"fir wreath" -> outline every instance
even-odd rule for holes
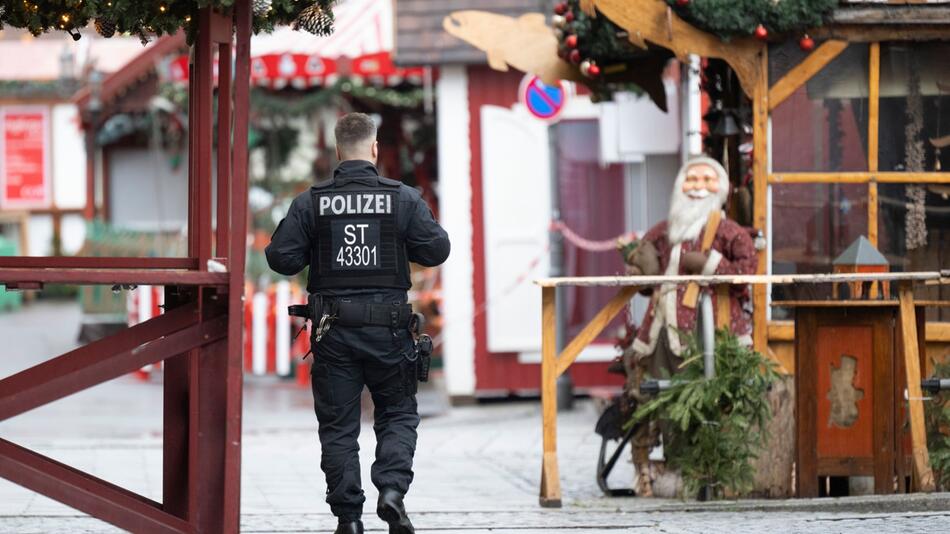
[[[26,29],[36,36],[51,30],[67,31],[76,41],[81,37],[80,30],[91,23],[103,37],[110,37],[116,33],[138,35],[145,43],[153,36],[174,33],[180,28],[185,28],[190,41],[195,34],[199,9],[208,7],[225,12],[234,5],[234,0],[160,0],[156,1],[122,0],[1,0],[0,5],[0,28],[6,25]],[[255,33],[271,31],[278,24],[293,24],[296,29],[303,29],[319,35],[332,33],[333,17],[332,6],[336,0],[255,0],[254,6],[253,28]]]
[[[679,16],[696,27],[725,39],[741,36],[753,35],[763,39],[769,36],[783,36],[800,34],[809,29],[821,26],[825,19],[838,4],[838,0],[669,0],[668,2]]]

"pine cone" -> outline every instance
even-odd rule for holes
[[[95,18],[94,25],[96,30],[103,38],[111,38],[116,32],[117,26],[114,21],[101,17]]]
[[[252,5],[252,11],[255,17],[262,17],[266,15],[270,10],[272,6],[272,0],[253,0]]]
[[[292,26],[294,30],[298,30],[302,29],[316,35],[328,35],[332,33],[333,29],[334,17],[332,11],[328,9],[324,9],[318,2],[303,10],[295,20]]]

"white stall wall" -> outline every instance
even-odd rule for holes
[[[86,154],[83,131],[81,130],[79,114],[76,106],[72,104],[59,104],[52,107],[52,143],[53,197],[55,205],[61,209],[83,208],[86,203]]]
[[[48,256],[52,254],[53,224],[51,215],[32,215],[29,217],[28,244],[28,249],[25,255],[34,256]]]
[[[111,187],[110,210],[112,223],[117,227],[143,231],[176,230],[187,227],[187,160],[183,158],[177,169],[172,168],[166,155],[141,148],[114,149],[110,154],[109,182]]]
[[[447,261],[441,268],[444,322],[443,331],[443,356],[447,392],[453,396],[473,396],[475,389],[474,342],[474,312],[472,238],[472,197],[470,172],[471,150],[469,136],[469,124],[467,74],[464,66],[445,66],[441,70],[436,87],[439,180],[440,224],[446,229],[452,243],[452,251]]]
[[[638,96],[632,93],[617,93],[612,102],[601,103],[600,127],[601,157],[602,163],[641,163],[646,155],[679,154],[681,141],[680,106],[676,83],[665,81],[665,87],[669,112],[664,113],[645,95]]]
[[[549,274],[549,229],[551,218],[551,180],[548,124],[532,117],[519,107],[513,110],[495,106],[482,106],[481,111],[481,131],[483,179],[486,277],[488,349],[493,352],[515,352],[536,350],[540,345],[540,317],[541,293],[531,281]]]
[[[84,218],[81,214],[70,214],[62,216],[60,231],[62,252],[67,255],[73,255],[78,253],[84,243],[86,232],[86,222]]]

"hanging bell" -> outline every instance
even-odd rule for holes
[[[741,129],[735,117],[734,112],[730,111],[724,111],[720,119],[713,130],[713,134],[720,137],[724,137],[733,136],[741,133]]]

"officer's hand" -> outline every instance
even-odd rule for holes
[[[708,255],[706,253],[694,251],[684,253],[681,261],[684,271],[688,274],[700,274],[708,259]]]

